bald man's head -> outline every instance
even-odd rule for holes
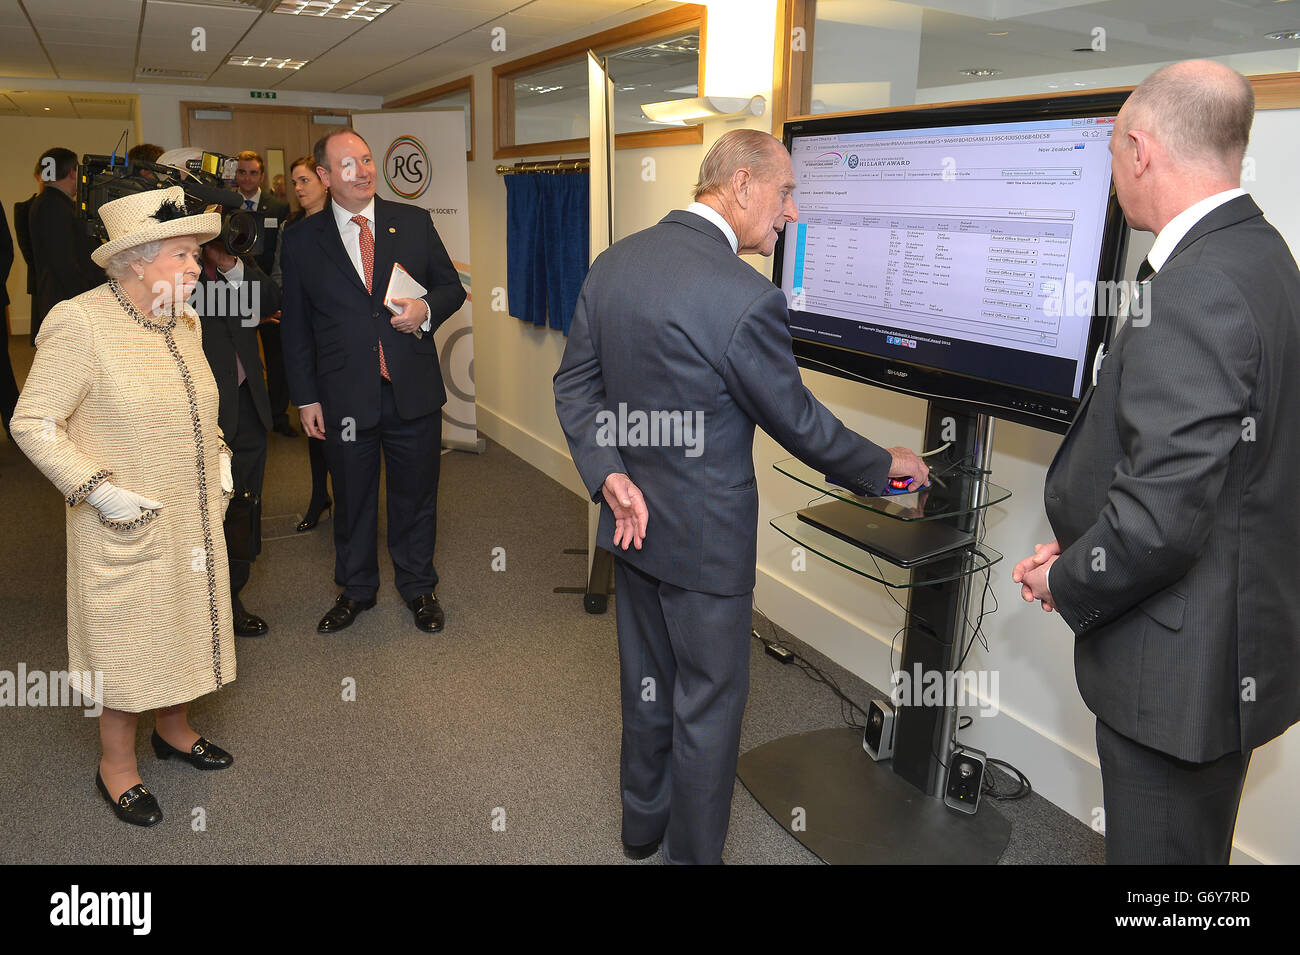
[[[1169,65],[1154,73],[1140,84],[1127,100],[1117,124],[1116,135],[1122,135],[1133,129],[1144,130],[1156,140],[1175,164],[1215,168],[1234,177],[1238,175],[1249,139],[1254,113],[1254,95],[1250,82],[1234,70],[1214,61],[1190,60]]]

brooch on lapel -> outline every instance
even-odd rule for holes
[[[390,226],[388,230],[390,234],[395,234],[396,232],[395,226],[394,228]]]

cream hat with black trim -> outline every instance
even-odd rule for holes
[[[215,212],[190,215],[186,213],[184,189],[177,186],[128,195],[101,205],[99,214],[110,239],[92,252],[91,259],[103,268],[112,256],[122,251],[145,243],[182,236],[194,236],[200,244],[217,237],[221,230],[221,214]]]

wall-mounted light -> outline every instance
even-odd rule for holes
[[[766,106],[765,98],[757,95],[750,98],[709,96],[660,102],[642,105],[641,110],[651,121],[661,123],[682,123],[697,122],[705,119],[750,116],[758,117],[764,114]]]

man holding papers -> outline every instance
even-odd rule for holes
[[[377,171],[365,141],[352,130],[339,130],[319,139],[314,150],[319,178],[332,195],[324,214],[308,218],[283,236],[281,258],[284,283],[282,330],[289,388],[307,434],[324,439],[335,490],[335,582],[344,588],[316,629],[331,634],[350,626],[360,612],[374,606],[378,582],[377,539],[380,454],[386,463],[388,543],[398,590],[422,630],[433,633],[443,630],[444,614],[436,595],[437,576],[434,565],[442,406],[447,401],[432,331],[459,309],[467,295],[425,209],[375,197]]]

